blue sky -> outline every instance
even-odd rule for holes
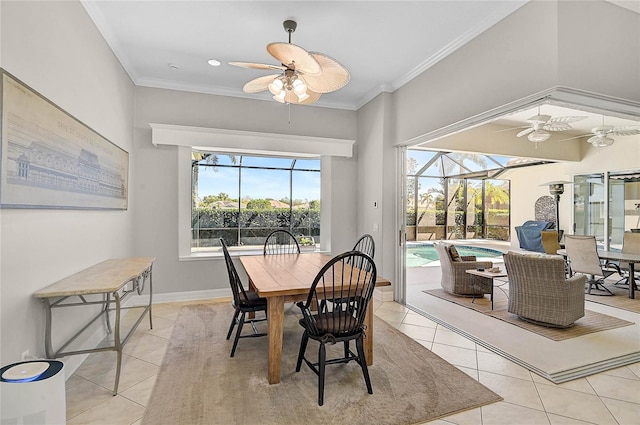
[[[259,198],[281,199],[290,197],[289,190],[289,170],[257,169],[245,168],[242,172],[242,197]],[[222,192],[227,193],[232,198],[237,198],[239,193],[238,180],[238,168],[218,167],[214,170],[210,167],[202,167],[199,176],[198,190],[200,199],[208,195],[216,195]],[[320,200],[320,172],[311,172],[293,171],[293,199]],[[282,167],[282,160],[277,158],[270,162],[268,158],[260,158],[260,166],[268,166],[272,163]],[[250,164],[258,165],[254,159]]]

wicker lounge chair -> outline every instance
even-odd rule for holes
[[[483,285],[481,280],[476,276],[466,273],[465,270],[483,268],[489,268],[493,267],[492,261],[476,261],[476,256],[457,256],[457,251],[454,251],[454,257],[452,257],[452,244],[441,242],[435,242],[434,244],[440,260],[442,272],[441,286],[448,292],[455,295],[466,296],[480,296],[491,293],[490,280],[486,280],[486,285]]]
[[[510,252],[504,254],[505,266],[509,279],[509,290],[508,311],[517,315],[522,319],[530,322],[550,327],[571,327],[575,321],[584,316],[585,295],[584,288],[587,279],[584,275],[567,278],[565,272],[565,263],[562,257],[543,254],[532,254]]]

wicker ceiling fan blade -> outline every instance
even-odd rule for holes
[[[270,70],[284,70],[287,68],[286,67],[278,65],[273,65],[256,63],[242,62],[229,62],[229,64],[234,66],[253,69]]]
[[[267,51],[285,66],[289,68],[294,69],[308,75],[317,75],[322,72],[322,68],[318,62],[308,51],[301,47],[294,44],[278,42],[267,44]]]
[[[309,53],[315,58],[320,65],[322,70],[321,74],[317,75],[310,75],[304,74],[303,78],[310,89],[319,93],[328,93],[338,90],[346,85],[350,80],[350,74],[346,68],[332,58],[324,54],[316,52]]]
[[[243,91],[246,93],[255,93],[267,90],[269,85],[274,81],[274,79],[280,76],[280,74],[273,74],[275,75],[270,75],[259,77],[248,82],[243,86]]]
[[[545,130],[550,131],[561,131],[572,130],[573,128],[572,126],[567,123],[557,122],[559,123],[549,123],[541,127]]]
[[[556,123],[570,123],[577,122],[583,120],[587,118],[587,116],[564,116],[560,117],[554,117],[547,121],[547,124]]]
[[[619,126],[621,127],[616,127],[611,130],[611,134],[617,136],[625,136],[636,135],[640,134],[640,127],[636,126]]]

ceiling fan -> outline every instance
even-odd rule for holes
[[[518,138],[527,135],[528,140],[535,143],[543,142],[550,138],[551,134],[548,131],[564,131],[573,129],[570,124],[588,118],[585,116],[573,116],[553,117],[549,115],[540,115],[540,106],[538,109],[538,114],[527,119],[528,124],[527,126],[515,127],[509,130],[520,128],[525,128],[516,135]]]
[[[640,134],[640,125],[614,126],[604,125],[604,115],[602,118],[602,125],[591,129],[591,133],[561,140],[561,141],[565,141],[588,136],[592,136],[586,141],[590,143],[595,147],[603,147],[610,146],[616,141],[610,136],[627,136]]]
[[[271,92],[275,100],[282,103],[309,104],[316,102],[322,94],[335,91],[345,86],[350,81],[350,75],[347,69],[332,58],[322,53],[316,52],[310,52],[301,47],[291,43],[291,34],[296,30],[297,22],[287,19],[283,24],[285,30],[289,35],[289,43],[277,42],[268,44],[266,50],[282,64],[276,65],[242,62],[229,62],[229,64],[240,67],[267,70],[277,70],[281,73],[259,77],[246,83],[243,87],[244,93],[256,93],[267,90]]]

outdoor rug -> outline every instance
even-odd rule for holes
[[[233,310],[227,303],[184,306],[179,314],[143,419],[143,425],[178,424],[284,424],[288,423],[331,424],[357,423],[370,424],[416,424],[502,400],[502,398],[438,356],[378,318],[374,319],[374,365],[369,368],[374,394],[368,395],[360,366],[355,362],[327,366],[324,403],[321,408],[317,403],[317,377],[304,363],[300,373],[294,373],[302,330],[298,323],[298,314],[285,313],[282,377],[279,384],[269,385],[267,381],[267,337],[240,339],[234,359],[229,357],[232,342],[225,339]],[[317,343],[310,341],[306,352],[312,357],[317,352]],[[340,351],[343,344],[328,347]]]
[[[494,310],[491,310],[490,300],[488,295],[482,298],[460,297],[452,295],[441,288],[423,291],[426,293],[504,321],[524,329],[555,341],[559,341],[577,337],[587,334],[630,325],[634,323],[622,319],[585,309],[585,316],[575,322],[573,326],[569,328],[555,328],[538,325],[522,320],[518,316],[507,311],[507,299],[505,294],[500,290],[496,288],[494,291]]]
[[[618,308],[640,314],[640,291],[636,290],[634,300],[628,297],[629,292],[627,288],[612,286],[614,285],[607,285],[607,288],[615,294],[614,296],[602,296],[585,294],[585,300],[605,305],[616,308]]]

